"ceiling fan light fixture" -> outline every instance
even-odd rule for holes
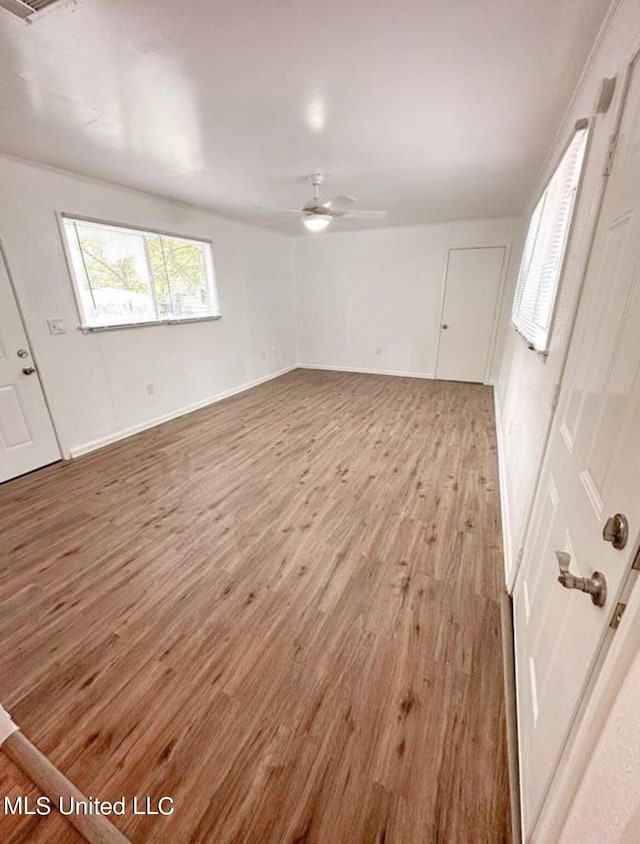
[[[330,225],[332,218],[329,214],[312,214],[302,218],[302,222],[307,230],[314,233],[318,233],[324,231]]]

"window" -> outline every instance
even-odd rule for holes
[[[512,314],[512,324],[534,350],[541,352],[547,351],[554,308],[575,201],[584,159],[588,132],[586,121],[581,121],[576,126],[576,132],[536,206],[530,220],[519,273]]]
[[[154,323],[166,323],[220,317],[215,281],[211,247],[208,242],[104,224],[63,216],[63,225],[70,258],[74,286],[83,328],[91,329]]]

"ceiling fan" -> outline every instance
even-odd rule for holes
[[[344,195],[322,202],[319,195],[320,187],[324,181],[324,173],[317,172],[307,177],[313,188],[313,197],[306,202],[300,209],[279,209],[282,213],[298,215],[307,230],[316,233],[324,231],[330,224],[334,218],[362,219],[375,220],[384,219],[387,214],[387,210],[371,210],[355,209],[351,207],[358,201],[355,197]]]

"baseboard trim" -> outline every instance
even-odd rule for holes
[[[508,767],[510,798],[512,834],[512,844],[518,844],[522,841],[521,828],[521,810],[519,764],[515,665],[512,598],[505,592],[500,597],[501,637],[503,664]]]
[[[507,741],[507,749],[512,835],[513,844],[522,844],[521,784],[520,782],[519,745],[517,719],[517,698],[513,614],[513,607],[511,593],[513,586],[513,561],[511,553],[511,534],[508,514],[505,454],[501,411],[495,386],[493,390],[496,431],[497,454],[504,565],[505,589],[500,598],[501,634]]]
[[[504,567],[504,576],[507,593],[511,593],[513,586],[512,574],[514,561],[512,557],[511,544],[511,533],[508,512],[507,500],[508,492],[506,473],[505,456],[501,411],[495,386],[493,392],[496,429],[497,459],[498,465],[499,495],[501,514]]]
[[[413,371],[386,370],[384,369],[340,366],[318,364],[312,363],[299,363],[298,368],[303,369],[332,371],[354,373],[396,376],[401,377],[407,377],[430,380],[435,379],[435,374],[431,373],[421,373]]]
[[[298,368],[297,363],[277,371],[216,394],[203,400],[177,409],[168,413],[127,428],[109,435],[69,449],[70,456],[74,458],[134,435],[148,429],[188,414],[198,410],[282,376]]]
[[[71,798],[77,802],[85,802],[88,798],[36,747],[19,730],[12,733],[2,744],[2,750],[42,792],[50,801],[52,807],[57,807],[61,799],[68,805]],[[107,816],[99,814],[72,813],[62,816],[89,844],[130,844],[129,840],[115,827]]]

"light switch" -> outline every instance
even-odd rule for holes
[[[67,333],[66,325],[63,319],[48,319],[47,322],[50,335],[61,335]]]

